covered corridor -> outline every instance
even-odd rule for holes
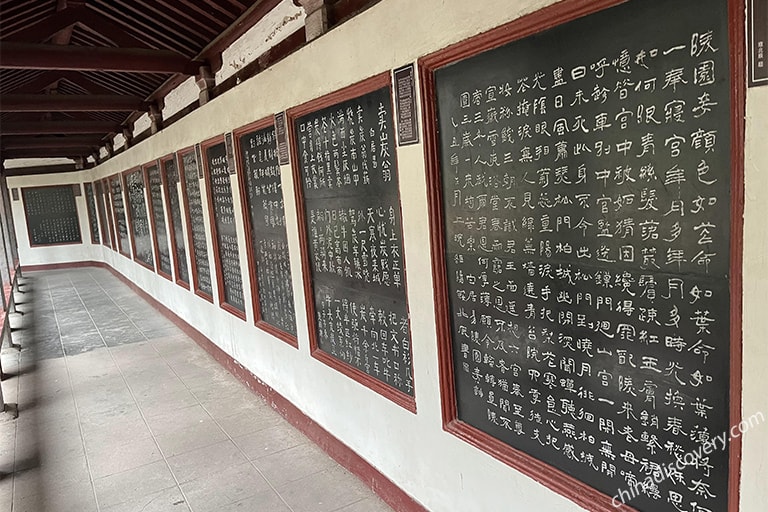
[[[6,345],[2,353],[6,401],[18,403],[19,419],[0,422],[0,512],[17,512],[254,511],[267,512],[382,512],[390,510],[360,480],[350,474],[221,366],[181,330],[105,269],[84,268],[71,270],[24,273],[17,296],[19,314],[11,314],[14,342],[23,346],[20,352]]]

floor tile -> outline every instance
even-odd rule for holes
[[[287,428],[291,428],[283,418],[276,412],[272,410],[265,404],[263,407],[255,409],[247,409],[237,411],[230,415],[221,417],[216,416],[216,420],[224,431],[231,437],[240,437],[258,431],[281,424],[286,423]]]
[[[253,460],[257,459],[301,445],[307,444],[309,441],[304,435],[291,428],[287,428],[283,425],[277,425],[277,426],[266,428],[241,437],[234,438],[234,442],[242,449],[246,456]]]
[[[219,507],[215,512],[295,512],[285,504],[281,496],[271,490],[267,490],[248,498]]]
[[[168,463],[177,481],[182,483],[197,479],[205,475],[220,473],[228,468],[241,465],[247,462],[246,458],[232,441],[226,440],[168,458]]]
[[[164,461],[159,461],[104,477],[93,479],[99,504],[103,508],[132,500],[140,496],[177,486],[168,467]]]
[[[195,404],[191,406],[174,410],[167,410],[146,418],[147,423],[154,434],[158,436],[174,432],[179,430],[188,428],[212,420],[202,405]]]
[[[126,501],[122,503],[107,507],[100,507],[102,512],[190,512],[190,509],[184,497],[178,487],[172,487],[167,489]]]
[[[314,474],[275,488],[281,497],[285,500],[294,512],[330,512],[357,502],[370,496],[370,491],[356,478],[344,470],[337,468]]]
[[[194,512],[218,512],[222,506],[253,496],[271,489],[268,483],[250,463],[245,463],[215,472],[210,472],[193,480],[180,484]],[[255,510],[270,510],[265,508]]]
[[[338,510],[338,512],[391,512],[392,509],[378,497],[370,497],[354,503]]]
[[[166,457],[170,457],[222,441],[229,438],[212,420],[208,419],[190,427],[173,431],[162,435],[157,435],[156,439],[163,453]]]
[[[290,482],[336,467],[336,462],[314,444],[307,443],[284,450],[258,459],[255,463],[266,479],[275,487],[279,487]]]
[[[133,439],[129,442],[115,446],[103,447],[97,450],[88,450],[88,455],[91,472],[94,478],[98,478],[133,469],[162,459],[162,455],[155,441],[149,437]]]

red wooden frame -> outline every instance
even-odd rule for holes
[[[296,119],[305,115],[363,95],[385,87],[389,88],[391,103],[392,97],[391,73],[388,71],[371,77],[326,95],[289,109],[286,114],[294,187],[294,191],[297,211],[302,262],[302,271],[311,355],[316,359],[408,410],[415,413],[416,409],[415,395],[411,396],[367,374],[347,363],[319,349],[312,275],[309,257],[309,244],[307,232],[307,217],[304,203],[303,186],[296,142],[295,123]],[[403,286],[406,297],[406,310],[410,311],[407,301],[407,273],[403,259]],[[397,159],[397,144],[392,146],[393,158]],[[409,320],[409,338],[411,336]],[[393,104],[391,112],[395,112]],[[402,185],[399,178],[398,185]]]
[[[443,429],[589,510],[607,512],[637,510],[627,505],[614,506],[610,497],[556,468],[506,444],[458,419],[456,399],[446,276],[439,155],[435,93],[434,71],[447,65],[621,3],[627,0],[564,0],[419,59],[425,161],[427,168],[429,216],[439,364]],[[736,425],[741,421],[742,297],[744,123],[745,101],[744,0],[728,0],[731,79],[731,180],[730,313],[731,328],[730,363],[730,425]],[[739,508],[739,486],[741,451],[741,438],[730,440],[728,496],[728,512],[737,512]]]
[[[125,203],[125,209],[130,242],[131,246],[131,252],[133,261],[146,268],[154,272],[156,268],[138,259],[133,226],[133,218],[132,205],[130,201],[130,193],[127,192],[128,188],[127,180],[127,176],[135,172],[139,172],[144,184],[145,208],[147,207],[147,200],[145,175],[141,167],[135,167],[122,172],[120,175],[123,191],[124,200],[127,199]],[[153,259],[154,257],[154,249],[153,251]]]
[[[66,184],[62,185],[50,185],[27,187],[21,187],[21,195],[22,203],[25,219],[25,225],[29,228],[29,221],[26,206],[26,191],[29,190],[46,188],[69,187],[73,194],[73,201],[75,202],[75,206],[78,219],[78,229],[80,233],[80,241],[74,242],[68,242],[49,244],[37,244],[32,242],[32,238],[29,229],[27,231],[29,246],[32,247],[38,247],[40,248],[45,247],[66,246],[83,244],[83,235],[79,220],[80,216],[77,210],[77,201],[74,195],[74,192],[70,184]]]
[[[108,177],[101,180],[104,193],[105,215],[106,215],[109,228],[109,241],[110,239],[109,247],[114,251],[118,251],[116,241],[115,223],[110,184]]]
[[[243,310],[238,309],[232,305],[226,302],[225,286],[218,239],[218,228],[216,224],[213,200],[213,195],[211,191],[211,175],[206,152],[208,148],[218,144],[225,144],[225,138],[223,134],[206,140],[201,143],[201,148],[202,162],[198,162],[198,165],[202,165],[205,185],[207,189],[207,205],[213,250],[214,268],[216,272],[217,282],[217,290],[220,307],[231,314],[242,320],[246,320],[245,305]],[[230,186],[232,195],[234,200],[234,189],[233,191],[230,177]],[[241,282],[243,281],[241,268]]]
[[[297,337],[278,328],[263,320],[260,305],[256,257],[253,250],[253,243],[252,228],[248,203],[247,180],[245,174],[245,166],[242,160],[241,137],[251,132],[261,130],[274,125],[274,119],[272,115],[239,128],[233,132],[235,157],[237,161],[237,173],[239,184],[239,190],[246,243],[246,251],[249,271],[251,295],[255,326],[298,349],[298,341]],[[285,202],[285,195],[282,196]]]
[[[131,255],[130,252],[124,251],[121,246],[120,235],[118,228],[119,223],[114,201],[114,194],[112,184],[114,180],[118,180],[121,187],[121,193],[123,202],[124,214],[126,217],[126,228],[128,231],[130,242],[130,235],[131,231],[130,226],[128,223],[128,213],[126,210],[128,207],[125,197],[125,186],[120,172],[107,178],[109,185],[109,191],[110,199],[114,221],[115,232],[115,250],[122,255],[130,259]]]
[[[148,217],[151,227],[151,234],[153,246],[153,251],[155,267],[155,271],[161,276],[171,281],[173,276],[161,270],[160,262],[160,256],[158,240],[156,228],[157,227],[154,208],[152,201],[152,196],[148,168],[156,165],[161,181],[160,193],[161,195],[160,200],[163,201],[164,179],[159,160],[154,160],[142,165],[142,170],[147,200]],[[167,221],[166,224],[166,235],[168,235],[167,230]]]
[[[189,153],[195,153],[195,146],[189,146],[176,152],[177,157],[176,161],[182,190],[182,199],[186,224],[187,236],[187,247],[190,259],[190,266],[189,270],[192,278],[194,293],[209,302],[213,303],[213,296],[199,289],[199,280],[192,229],[185,175],[185,171],[183,163],[183,156]],[[201,197],[202,202],[202,189],[200,189]],[[199,166],[197,172],[199,177]],[[202,164],[198,161],[198,166]]]
[[[96,199],[96,192],[93,183],[89,182],[83,182],[83,195],[85,199],[86,203],[86,208],[88,223],[90,240],[92,245],[99,245],[101,242],[96,242],[91,227],[91,225],[94,219],[91,214],[87,191],[87,187],[90,185],[95,208],[97,208]],[[100,226],[98,220],[98,210],[96,213],[97,227],[97,231],[100,237],[101,235],[99,230]]]
[[[176,165],[178,174],[178,164],[176,161],[176,155],[172,153],[159,159],[160,170],[163,190],[166,199],[165,206],[165,210],[167,222],[167,228],[170,240],[170,244],[173,270],[175,277],[175,283],[185,289],[190,290],[190,284],[181,279],[179,270],[180,264],[177,254],[177,245],[175,233],[176,228],[171,205],[169,188],[171,185],[168,183],[166,173],[166,166],[168,162],[172,162]],[[185,244],[185,257],[188,252]],[[184,265],[188,264],[185,260]],[[175,183],[171,186],[177,186]],[[183,230],[183,226],[179,227]]]
[[[94,193],[96,204],[97,214],[99,221],[101,240],[101,245],[108,246],[110,245],[109,234],[106,218],[106,212],[103,194],[104,194],[103,187],[101,180],[95,180],[92,185],[94,188]]]

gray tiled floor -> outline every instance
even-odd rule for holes
[[[20,415],[17,420],[0,419],[0,512],[174,512],[243,511],[266,512],[385,512],[391,510],[355,477],[342,468],[209,357],[201,348],[108,272],[99,268],[25,274],[18,297],[20,314],[11,314],[14,340],[23,347],[21,352],[5,347],[2,353],[3,368],[10,374],[3,383],[6,402],[18,402]]]

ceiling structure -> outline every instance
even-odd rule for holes
[[[87,158],[98,161],[100,148],[104,147],[112,155],[112,141],[116,134],[124,134],[130,143],[134,121],[147,112],[151,116],[153,133],[162,127],[163,97],[190,76],[196,76],[201,87],[213,82],[211,77],[221,65],[221,52],[279,4],[281,0],[0,0],[0,159],[62,157],[75,159],[79,168],[88,166]],[[319,0],[347,14],[366,3],[358,0]],[[298,6],[309,0],[293,0]]]

